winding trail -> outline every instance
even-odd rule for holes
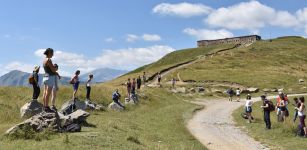
[[[250,137],[244,132],[239,128],[235,126],[232,115],[233,111],[245,104],[245,101],[237,102],[230,102],[225,99],[221,99],[217,100],[208,100],[193,102],[194,103],[205,106],[206,108],[196,113],[190,121],[188,122],[187,127],[193,136],[197,139],[206,147],[211,150],[249,150],[270,149],[263,145],[259,142]],[[307,94],[294,94],[289,96],[302,96]],[[254,102],[256,101],[260,101],[260,98],[253,98]],[[269,99],[277,97],[274,96],[270,96]]]

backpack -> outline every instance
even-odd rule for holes
[[[32,73],[28,79],[29,84],[34,84],[35,80],[33,75]]]
[[[270,112],[275,111],[275,107],[272,101],[268,101],[269,106],[269,110]]]

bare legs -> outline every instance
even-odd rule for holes
[[[44,90],[43,99],[44,107],[49,107],[49,101],[50,95],[52,91],[52,87],[50,87],[46,85],[44,85]]]

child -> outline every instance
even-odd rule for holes
[[[86,96],[86,100],[90,101],[91,86],[92,84],[93,74],[89,74],[89,76],[88,80],[86,84],[86,92],[87,90]]]
[[[55,106],[55,102],[57,91],[59,90],[58,81],[60,78],[61,80],[61,77],[57,71],[58,71],[58,65],[56,64],[54,64],[54,68],[56,69],[56,74],[58,78],[55,79],[55,84],[53,88],[52,89],[52,94],[51,101],[52,103],[51,110],[57,111],[56,107]]]
[[[33,71],[33,75],[32,73],[33,79],[34,79],[32,84],[33,86],[33,95],[32,100],[37,100],[40,94],[39,79],[39,75],[38,75],[40,68],[40,66],[36,66]]]
[[[76,100],[77,99],[76,95],[79,87],[79,82],[80,84],[79,80],[80,70],[77,70],[75,73],[74,77],[71,79],[70,83],[73,84],[73,91],[74,89],[73,96],[73,100]]]

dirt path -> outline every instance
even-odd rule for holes
[[[187,127],[190,132],[206,147],[211,150],[251,150],[268,149],[263,145],[259,142],[256,141],[245,133],[235,126],[232,115],[233,111],[245,104],[245,101],[237,102],[230,102],[225,99],[218,100],[208,100],[200,102],[194,102],[200,105],[205,105],[205,109],[202,110],[196,113],[190,121],[188,122]],[[307,95],[305,94],[298,94],[294,95],[288,95],[290,96],[294,96]],[[261,98],[254,98],[253,101],[259,101]],[[268,98],[274,98],[273,96]]]

